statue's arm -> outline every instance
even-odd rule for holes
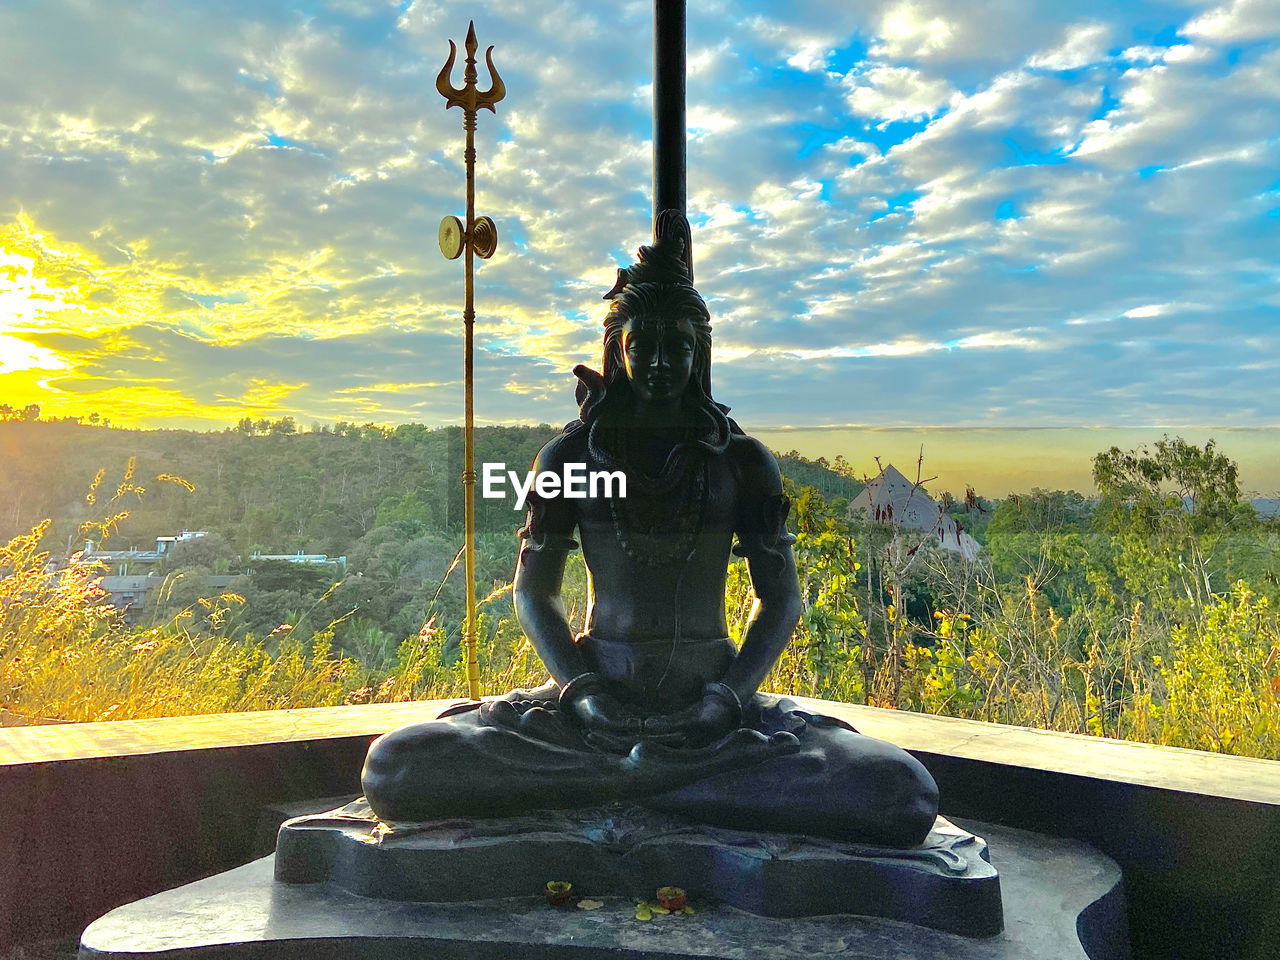
[[[571,680],[586,672],[587,668],[567,620],[561,589],[568,554],[578,546],[572,538],[576,522],[575,511],[564,498],[543,499],[530,490],[525,524],[520,533],[522,541],[513,584],[513,599],[517,620],[555,681],[563,688]],[[559,472],[560,465],[555,440],[539,454],[533,465],[534,471],[551,470]]]
[[[570,713],[585,730],[588,742],[609,751],[627,753],[639,737],[641,720],[622,707],[601,678],[590,671],[568,623],[561,594],[565,565],[569,553],[578,546],[571,537],[578,520],[574,507],[562,497],[544,499],[531,492],[526,523],[520,532],[522,542],[513,585],[513,598],[517,620],[560,689],[560,708]],[[535,460],[533,471],[549,470],[559,474],[564,458],[556,440],[551,442]]]
[[[790,505],[782,490],[782,478],[775,458],[763,444],[747,439],[741,465],[736,553],[746,557],[755,597],[742,647],[723,679],[744,704],[754,694],[789,642],[802,613],[800,589],[791,547],[794,537],[787,533],[785,524]]]

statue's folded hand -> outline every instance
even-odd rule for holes
[[[642,719],[623,705],[620,700],[609,692],[603,680],[596,674],[581,674],[562,687],[558,704],[579,726],[588,742],[594,746],[613,752],[626,753],[641,739]]]
[[[688,748],[698,748],[717,742],[739,727],[741,720],[741,705],[735,693],[723,683],[715,682],[706,684],[702,698],[690,706],[666,715],[646,718],[642,728],[643,739]]]

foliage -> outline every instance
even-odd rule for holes
[[[778,456],[779,465],[784,475],[791,479],[798,487],[813,487],[826,501],[851,500],[865,487],[865,482],[857,477],[853,468],[843,456],[837,456],[832,462],[823,457],[812,460],[803,456],[793,449]]]
[[[786,477],[804,610],[796,634],[764,685],[779,692],[1280,759],[1280,623],[1276,613],[1280,534],[1240,501],[1234,465],[1216,450],[1165,437],[1150,449],[1103,452],[1094,461],[1100,501],[1073,492],[1041,491],[991,504],[966,504],[984,512],[986,549],[976,563],[940,549],[930,536],[850,518],[843,490],[832,496]],[[344,567],[313,567],[270,561],[250,564],[225,588],[209,591],[209,577],[234,565],[241,534],[212,535],[177,546],[141,624],[130,624],[98,588],[103,568],[84,561],[53,565],[44,546],[53,526],[46,520],[0,545],[0,706],[21,717],[79,720],[462,696],[460,539],[439,521],[452,507],[432,483],[360,489],[370,472],[402,470],[404,449],[451,442],[447,434],[419,428],[388,431],[343,424],[328,434],[279,432],[270,425],[227,434],[231,444],[335,445],[333,462],[255,463],[263,483],[311,477],[303,493],[244,503],[265,531],[295,510],[295,530],[362,512]],[[514,618],[510,594],[516,518],[510,509],[477,539],[480,659],[484,688],[491,692],[541,683],[546,673]],[[100,540],[154,498],[176,519],[184,492],[171,464],[140,501],[146,470],[130,462],[110,499],[100,469],[79,513],[106,512],[92,523]],[[725,600],[731,637],[740,643],[755,602],[747,566],[738,559],[729,568]],[[572,626],[580,628],[588,600],[582,556],[571,555],[563,593]],[[318,493],[335,484],[355,494],[356,506]],[[508,435],[519,446],[544,434]]]
[[[1211,575],[1214,555],[1226,535],[1234,529],[1248,530],[1257,523],[1253,507],[1240,502],[1237,465],[1216,450],[1212,439],[1202,449],[1167,435],[1150,448],[1124,452],[1114,447],[1094,458],[1094,479],[1103,498],[1095,515],[1095,527],[1112,538],[1114,546],[1114,567],[1120,586],[1131,596],[1159,609],[1202,609],[1215,590]],[[1220,591],[1228,587],[1228,580],[1216,584]]]
[[[131,628],[99,588],[101,567],[77,562],[55,572],[48,571],[48,556],[36,547],[44,530],[38,527],[0,547],[0,705],[20,719],[82,721],[406,700],[464,695],[465,683],[444,652],[448,638],[431,617],[377,671],[334,649],[335,622],[303,631],[301,615],[285,619],[267,637],[234,637],[230,628],[244,599],[232,592],[197,600],[159,627]],[[486,612],[480,619],[482,671],[502,682],[536,683],[545,675],[522,637],[517,643],[510,618],[495,622]],[[482,607],[502,598],[502,589],[484,600]]]
[[[1164,688],[1162,697],[1146,693],[1137,713],[1149,713],[1147,736],[1157,741],[1217,751],[1280,758],[1280,662],[1280,622],[1266,597],[1257,597],[1243,581],[1235,583],[1227,594],[1213,597],[1203,619],[1181,624],[1174,628],[1168,654],[1155,662]]]
[[[861,565],[855,560],[855,545],[841,511],[834,510],[814,487],[796,487],[789,479],[784,485],[792,499],[797,540],[794,547],[801,588],[802,616],[790,646],[786,649],[764,686],[819,698],[851,701],[863,699],[864,689],[860,663],[866,649],[865,629],[853,589],[854,579]],[[752,597],[744,564],[739,563],[730,584],[730,593],[736,597],[735,609],[742,610]]]
[[[453,536],[461,529],[462,434],[459,428],[430,429],[413,423],[394,428],[343,423],[301,433],[291,419],[243,421],[221,434],[178,430],[132,431],[99,428],[82,423],[37,421],[33,411],[13,411],[0,420],[0,445],[6,452],[0,475],[0,540],[23,534],[45,517],[55,518],[47,532],[49,547],[61,550],[94,511],[82,496],[100,469],[114,474],[133,458],[141,485],[151,488],[145,501],[134,504],[127,545],[149,546],[156,537],[186,529],[219,532],[242,557],[259,548],[264,553],[345,554],[349,546],[376,527],[403,522]],[[510,469],[526,470],[539,448],[558,431],[548,425],[532,427],[493,427],[476,430],[476,462],[505,462]],[[512,534],[519,518],[510,495],[506,500],[477,499],[477,526],[482,532]],[[179,476],[195,493],[172,481]]]
[[[1148,451],[1107,451],[1095,460],[1103,499],[1092,503],[1075,492],[1037,491],[996,504],[986,531],[988,549],[975,564],[890,526],[847,523],[812,490],[789,488],[795,506],[796,554],[807,605],[795,641],[767,682],[776,690],[977,719],[1279,759],[1280,631],[1274,604],[1278,537],[1239,501],[1235,467],[1210,444],[1201,449],[1167,437]],[[741,611],[749,591],[744,572],[731,573],[728,608]],[[838,627],[828,613],[838,605],[845,620]]]
[[[1216,524],[1231,520],[1239,505],[1238,467],[1227,456],[1215,452],[1215,442],[1211,440],[1202,449],[1187,443],[1180,437],[1171,438],[1166,435],[1154,444],[1154,454],[1147,448],[1125,452],[1114,446],[1094,458],[1094,479],[1102,495],[1112,526],[1120,525],[1113,517],[1118,512],[1154,531],[1171,516],[1189,515],[1192,529],[1202,532]]]
[[[232,593],[204,600],[163,626],[139,630],[129,628],[98,586],[102,569],[87,563],[75,563],[53,573],[47,569],[48,557],[36,548],[43,529],[39,527],[0,548],[0,705],[15,714],[35,719],[94,720],[342,703],[345,694],[359,686],[360,665],[330,655],[331,634],[320,631],[305,646],[296,640],[285,644],[278,655],[270,655],[260,642],[234,642],[218,631],[240,600]],[[208,629],[191,629],[198,608]]]
[[[40,416],[40,405],[32,403],[20,409],[15,408],[8,404],[0,404],[0,422],[16,421],[21,422],[33,422],[38,420]],[[98,415],[94,414],[95,420]]]

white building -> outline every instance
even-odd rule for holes
[[[116,564],[116,576],[128,576],[131,563],[146,564],[156,564],[178,544],[208,536],[208,531],[183,531],[177,535],[156,537],[155,550],[140,550],[135,547],[121,551],[99,549],[95,541],[86,541],[83,551],[82,561],[100,563],[107,565]]]

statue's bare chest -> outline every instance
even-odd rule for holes
[[[578,525],[584,548],[590,553],[605,549],[611,554],[618,550],[634,563],[659,568],[682,565],[698,556],[705,559],[718,558],[723,565],[734,530],[739,486],[728,455],[695,455],[674,478],[659,478],[643,470],[622,468],[626,486],[615,483],[612,497],[588,497],[576,501]],[[589,469],[619,468],[618,464],[588,463]]]

